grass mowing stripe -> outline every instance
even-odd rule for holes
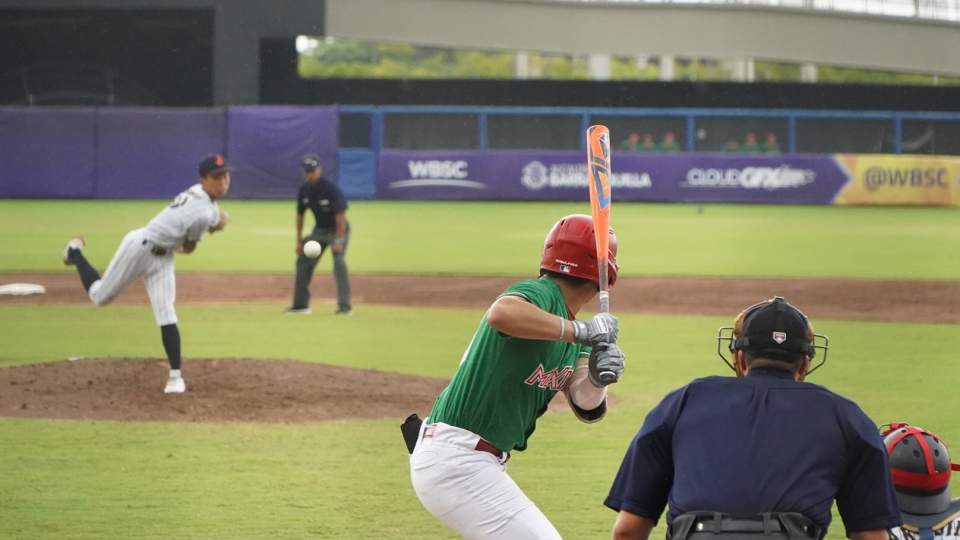
[[[624,275],[760,276],[926,279],[960,279],[960,208],[906,208],[619,203],[611,219],[622,248],[618,257]],[[348,212],[353,230],[348,256],[350,269],[361,272],[421,273],[480,275],[523,275],[535,272],[544,235],[559,216],[586,212],[589,205],[572,203],[371,202],[352,202]],[[105,267],[123,235],[132,228],[141,227],[164,206],[165,201],[63,201],[0,200],[0,271],[63,270],[59,257],[64,243],[72,234],[83,233],[88,240],[88,257],[101,268]],[[177,257],[177,267],[183,271],[293,271],[293,201],[236,201],[228,199],[222,202],[234,219],[225,233],[204,239],[195,255]],[[321,261],[319,272],[329,272],[330,262]],[[22,229],[27,222],[31,227],[28,234]]]

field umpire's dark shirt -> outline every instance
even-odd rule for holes
[[[856,404],[816,384],[795,382],[788,372],[772,369],[752,369],[746,378],[710,377],[697,380],[667,395],[647,416],[642,427],[630,445],[605,504],[615,510],[623,510],[657,521],[669,501],[668,521],[688,511],[714,511],[744,515],[773,511],[802,513],[824,529],[830,523],[832,501],[836,499],[847,533],[894,527],[901,522],[888,468],[887,457],[877,428]]]
[[[339,186],[322,177],[314,183],[304,182],[299,191],[297,205],[297,213],[302,214],[309,208],[312,212],[316,221],[315,228],[326,229],[333,229],[335,225],[335,214],[346,212],[347,203]]]

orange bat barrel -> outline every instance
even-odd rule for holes
[[[611,165],[610,138],[609,129],[603,125],[593,125],[586,130],[587,146],[587,168],[590,200],[597,250],[600,312],[609,312],[608,273],[608,257],[611,203],[611,187],[610,183]]]

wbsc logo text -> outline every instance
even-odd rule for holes
[[[464,179],[469,176],[468,169],[468,163],[464,160],[410,160],[407,165],[411,178],[447,178]]]
[[[949,189],[949,174],[946,168],[924,168],[890,169],[879,167],[871,167],[864,172],[863,179],[864,185],[868,191],[875,191],[884,187],[895,188],[942,189]]]
[[[393,189],[424,187],[452,187],[474,189],[483,189],[487,186],[483,183],[469,179],[469,163],[464,160],[409,160],[407,164],[408,178],[390,182],[389,187]]]

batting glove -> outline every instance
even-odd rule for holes
[[[592,345],[603,343],[617,343],[619,330],[617,318],[608,313],[599,313],[589,320],[585,321],[577,320],[572,321],[573,329],[573,341],[577,343]]]
[[[621,349],[616,344],[601,343],[593,347],[589,360],[588,367],[588,375],[591,382],[596,386],[601,387],[618,382],[619,379],[625,368],[625,356]]]

